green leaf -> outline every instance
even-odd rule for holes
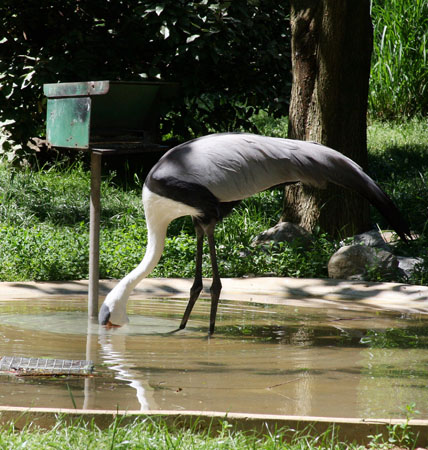
[[[21,89],[24,89],[30,85],[33,77],[36,72],[36,70],[32,70],[24,77],[21,85]]]
[[[195,34],[190,36],[186,39],[186,43],[190,43],[199,38],[200,36],[199,34]]]
[[[155,9],[156,14],[159,16],[163,11],[165,7],[165,5],[157,5]]]
[[[169,28],[166,25],[162,25],[160,29],[160,32],[162,36],[166,39],[170,36],[170,32]]]

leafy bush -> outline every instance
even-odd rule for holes
[[[12,134],[7,127],[15,123],[15,121],[10,119],[5,121],[4,122],[0,121],[0,159],[5,159],[9,162],[13,161],[22,148],[21,144],[16,144],[12,136]]]
[[[288,16],[289,2],[262,1],[180,0],[174,1],[138,0],[134,2],[114,0],[107,3],[100,0],[56,0],[41,4],[36,0],[22,2],[3,0],[0,4],[0,21],[3,32],[0,36],[0,47],[2,54],[0,61],[0,142],[3,154],[10,159],[21,159],[33,152],[34,145],[27,145],[31,137],[43,137],[46,102],[42,92],[43,83],[103,79],[137,80],[142,78],[171,80],[181,82],[181,96],[163,122],[163,134],[176,136],[182,139],[213,131],[252,129],[264,133],[258,122],[250,119],[259,110],[268,110],[271,115],[287,115],[291,80],[290,46]],[[426,0],[372,0],[372,16],[375,30],[369,102],[371,116],[383,118],[394,118],[428,113],[428,71],[427,56],[428,4]]]
[[[45,101],[42,91],[43,83],[108,79],[132,80],[157,78],[181,82],[181,96],[163,125],[163,134],[172,133],[185,138],[211,130],[220,131],[235,129],[245,123],[254,110],[263,108],[282,115],[287,113],[290,82],[288,3],[271,0],[257,1],[184,0],[168,1],[138,0],[134,2],[114,0],[107,2],[100,0],[54,0],[49,2],[4,0],[0,4],[0,22],[3,33],[0,37],[1,58],[0,63],[0,120],[15,120],[10,126],[14,142],[23,146],[21,152],[28,152],[27,142],[31,137],[44,135]]]

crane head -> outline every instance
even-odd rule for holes
[[[104,326],[109,329],[113,328],[117,328],[126,325],[129,321],[125,311],[122,311],[118,303],[109,304],[106,298],[106,300],[101,306],[98,317],[100,325]]]

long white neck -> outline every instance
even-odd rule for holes
[[[159,222],[154,226],[147,220],[147,245],[144,257],[140,264],[119,282],[108,296],[113,298],[115,302],[126,304],[123,306],[125,309],[128,298],[132,291],[138,284],[141,280],[148,276],[157,264],[161,256],[164,249],[167,227],[170,222],[168,220],[165,224],[165,221]]]
[[[110,310],[116,317],[121,317],[115,322],[119,324],[126,323],[126,303],[132,291],[143,278],[147,277],[157,264],[162,254],[164,248],[167,229],[170,222],[176,218],[186,215],[191,215],[196,216],[200,214],[199,210],[179,202],[161,196],[152,192],[145,186],[143,190],[143,198],[148,236],[148,241],[146,251],[143,259],[139,265],[120,281],[105,299],[105,303],[109,306]]]

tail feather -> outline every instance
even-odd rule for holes
[[[404,242],[412,239],[410,229],[406,221],[396,206],[390,198],[377,184],[371,177],[367,175],[359,165],[349,158],[339,152],[324,146],[318,144],[305,142],[301,144],[303,151],[298,153],[298,157],[300,161],[300,165],[304,170],[302,181],[312,185],[322,187],[323,182],[327,181],[356,191],[370,202],[385,218]]]
[[[342,168],[340,176],[328,180],[334,183],[356,191],[368,200],[372,205],[378,209],[402,240],[406,242],[412,239],[409,226],[402,214],[391,199],[378,185],[373,179],[369,176],[354,162],[341,154],[341,164]]]
[[[363,186],[363,188],[356,189],[359,193],[365,197],[372,205],[376,207],[403,241],[407,242],[407,241],[412,239],[410,229],[408,224],[396,206],[387,194],[369,177],[363,172],[363,173],[367,180]]]

